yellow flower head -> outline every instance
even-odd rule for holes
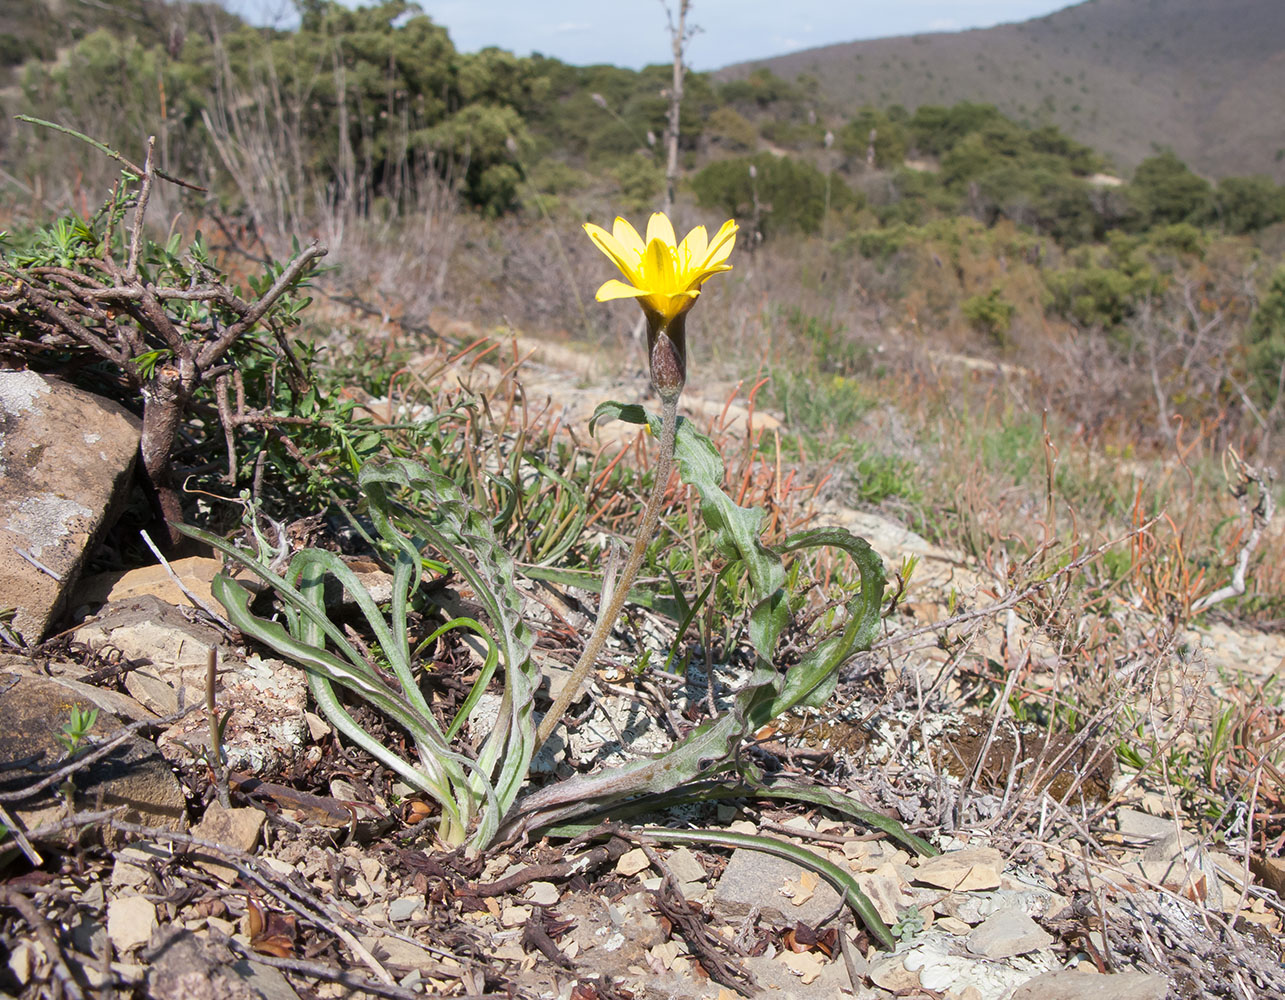
[[[605,282],[595,294],[598,301],[635,297],[649,317],[663,327],[690,309],[699,295],[703,283],[714,274],[732,269],[726,262],[731,253],[739,226],[731,219],[724,223],[711,242],[704,226],[695,226],[679,244],[670,220],[662,213],[654,213],[649,219],[645,242],[631,224],[622,218],[616,218],[611,233],[594,224],[585,224],[584,229],[593,241],[616,265],[628,280],[628,284],[616,279]]]

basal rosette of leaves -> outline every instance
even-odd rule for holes
[[[195,528],[182,529],[249,568],[277,594],[282,622],[254,612],[249,591],[222,575],[213,588],[235,626],[306,670],[317,705],[342,734],[441,806],[438,836],[447,845],[481,850],[509,838],[582,833],[595,823],[658,812],[677,802],[738,796],[798,799],[830,807],[884,831],[922,855],[936,850],[889,819],[863,810],[840,793],[768,779],[744,759],[741,749],[754,732],[795,707],[820,706],[833,695],[842,665],[872,645],[879,628],[886,583],[882,562],[866,541],[836,527],[798,532],[773,549],[761,541],[766,511],[738,505],[723,489],[725,466],[715,445],[675,412],[685,366],[674,367],[673,336],[708,278],[725,270],[737,227],[729,221],[710,242],[701,226],[679,244],[666,217],[655,215],[645,242],[621,219],[612,234],[591,227],[590,234],[631,282],[607,281],[598,297],[638,299],[656,344],[670,348],[658,382],[665,413],[656,416],[635,405],[607,402],[598,407],[589,427],[611,418],[646,426],[662,441],[663,466],[632,556],[619,578],[603,577],[601,591],[611,591],[567,688],[577,686],[594,662],[645,551],[673,460],[699,496],[701,520],[722,563],[719,575],[743,574],[751,597],[745,635],[755,655],[752,676],[726,711],[702,723],[664,753],[533,790],[527,777],[533,755],[561,718],[566,691],[538,725],[533,707],[541,673],[531,654],[536,637],[523,620],[516,563],[496,537],[494,511],[479,510],[450,478],[406,458],[363,467],[357,477],[375,533],[372,546],[393,572],[393,595],[385,612],[337,555],[316,548],[296,552],[284,573],[273,571],[268,550],[249,551]],[[839,624],[782,664],[777,648],[792,616],[786,561],[825,546],[848,554],[860,575],[860,586],[842,608]],[[448,724],[440,726],[423,691],[422,652],[454,629],[480,636],[488,651],[484,666]],[[774,839],[696,830],[669,831],[652,828],[640,834],[651,839],[751,847],[797,860],[832,882],[880,943],[892,948],[894,939],[851,877],[805,849]],[[412,639],[410,626],[424,570],[446,564],[463,579],[484,613],[478,619],[453,617],[424,637]],[[352,641],[329,616],[323,596],[328,579],[340,584],[360,609],[374,642],[368,651]],[[344,703],[341,693],[372,705],[409,736],[414,759],[401,756],[361,726]],[[475,753],[460,735],[484,692],[498,684],[501,697],[498,717]],[[677,593],[673,602],[652,601],[653,608],[694,608]],[[545,566],[531,571],[546,578],[557,569]]]

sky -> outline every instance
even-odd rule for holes
[[[688,20],[700,28],[689,44],[686,63],[695,70],[706,71],[742,61],[779,55],[805,48],[869,38],[984,27],[1041,16],[1070,5],[1074,0],[855,0],[692,0]],[[661,0],[420,0],[420,5],[435,22],[447,28],[456,48],[467,53],[492,45],[522,55],[537,52],[577,65],[608,63],[631,68],[671,61],[665,6]],[[224,0],[227,7],[258,23],[289,23],[291,6],[287,0]],[[676,11],[678,0],[669,0],[669,7]]]

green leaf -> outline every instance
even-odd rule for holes
[[[784,841],[759,835],[731,833],[727,831],[674,829],[650,827],[639,831],[643,837],[667,843],[708,844],[754,850],[791,861],[803,868],[814,872],[831,884],[872,935],[886,950],[895,950],[896,941],[870,900],[863,892],[853,876],[829,860],[803,847]]]
[[[834,692],[839,667],[854,653],[870,648],[877,633],[885,583],[882,562],[865,541],[840,528],[818,529],[791,536],[781,548],[787,553],[823,546],[839,547],[855,560],[861,575],[861,590],[847,605],[848,620],[841,634],[827,639],[806,652],[783,676],[773,664],[776,642],[789,620],[789,601],[784,588],[786,576],[781,556],[760,542],[763,511],[738,507],[722,489],[724,466],[716,448],[687,421],[679,419],[675,453],[683,479],[700,492],[702,518],[716,536],[717,547],[730,561],[723,574],[743,566],[757,600],[750,614],[749,633],[757,655],[753,676],[725,714],[702,724],[664,754],[619,765],[605,772],[570,779],[530,794],[506,821],[509,829],[533,830],[642,796],[667,793],[685,783],[736,768],[735,756],[747,735],[794,706],[819,704]],[[660,419],[640,408],[611,402],[598,406],[590,425],[611,417],[650,426],[654,434],[660,434]]]
[[[480,747],[477,760],[482,773],[495,775],[494,790],[501,807],[482,816],[475,836],[479,843],[488,844],[497,829],[501,812],[513,803],[526,777],[535,748],[534,693],[540,674],[530,655],[536,639],[521,617],[521,595],[515,586],[516,567],[510,554],[497,542],[491,520],[475,509],[452,480],[414,462],[405,459],[362,467],[357,480],[370,501],[370,516],[382,538],[403,550],[397,564],[412,560],[418,568],[421,549],[403,531],[408,531],[431,542],[469,583],[494,631],[504,678],[504,693],[496,725]],[[399,505],[393,524],[394,504],[387,492],[393,487],[411,491],[433,512],[430,518]]]
[[[751,612],[749,631],[751,641],[760,658],[770,660],[781,632],[788,623],[788,609],[782,589],[785,577],[781,558],[759,541],[765,513],[762,509],[740,507],[722,490],[725,468],[721,456],[710,440],[696,430],[689,420],[679,417],[675,442],[675,454],[682,480],[696,488],[701,498],[701,513],[706,526],[713,531],[715,549],[728,560],[741,560],[749,574],[753,590],[759,600]],[[609,401],[597,406],[590,422],[591,431],[603,419],[619,419],[630,423],[647,425],[655,436],[660,437],[662,426],[661,418],[640,406]]]

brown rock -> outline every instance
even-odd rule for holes
[[[914,871],[914,881],[956,891],[972,891],[993,889],[999,887],[1003,861],[1000,851],[990,848],[966,848],[962,850],[946,853],[926,860]]]
[[[38,666],[31,660],[20,657],[12,657],[0,666],[6,672],[50,681],[66,690],[69,699],[96,706],[130,722],[153,722],[158,720],[158,716],[132,697],[79,680],[86,673],[82,667],[71,663],[51,662]]]
[[[73,604],[99,605],[131,600],[146,596],[153,596],[169,604],[181,607],[192,606],[192,602],[161,564],[156,564],[127,571],[97,574],[82,581],[76,590]],[[217,612],[220,606],[211,593],[211,581],[222,568],[222,560],[208,557],[194,556],[170,561],[170,568],[186,588]]]
[[[1280,896],[1285,897],[1285,858],[1275,858],[1256,855],[1251,858],[1250,867],[1256,878],[1265,886],[1273,890]]]
[[[140,422],[120,406],[60,382],[26,371],[1,371],[0,376],[0,606],[17,608],[13,626],[29,643],[42,639],[60,612],[83,567],[85,553],[101,529],[111,522],[114,508],[129,484],[140,437]],[[50,572],[45,572],[17,553],[21,549]]]
[[[74,774],[76,807],[102,809],[120,805],[127,807],[122,818],[136,823],[179,830],[185,826],[186,800],[181,786],[154,745],[142,738],[130,736],[112,753]],[[119,728],[120,722],[105,704],[94,705],[93,688],[84,685],[85,695],[75,695],[51,679],[0,673],[0,717],[5,721],[0,730],[0,764],[42,753],[42,764],[59,760],[66,752],[57,739],[75,706],[99,708],[100,714],[89,736],[90,743]],[[28,832],[63,815],[66,805],[55,790],[50,789],[8,807]],[[20,790],[35,783],[32,774],[21,769],[4,773],[0,790]]]
[[[260,810],[250,807],[224,809],[216,800],[209,804],[201,822],[191,831],[196,838],[225,846],[241,852],[250,852],[257,842],[265,817]],[[232,884],[238,876],[237,869],[213,855],[199,854],[197,864],[202,868],[228,884]]]

